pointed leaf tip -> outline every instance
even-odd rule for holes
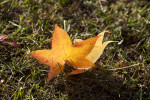
[[[58,24],[55,24],[55,27],[58,27]]]

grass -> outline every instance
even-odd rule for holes
[[[57,99],[62,100],[69,100],[71,99],[76,100],[80,99],[91,100],[146,100],[150,99],[150,35],[150,2],[147,0],[109,0],[107,2],[99,2],[99,0],[76,0],[72,1],[66,0],[58,0],[58,3],[54,0],[0,0],[0,35],[5,34],[10,35],[7,40],[16,42],[18,44],[18,48],[16,48],[6,44],[0,43],[0,80],[5,80],[0,86],[0,100],[35,100],[33,99],[41,100],[53,100]],[[50,81],[48,85],[45,84],[47,77],[47,66],[40,63],[34,59],[26,56],[26,54],[39,49],[46,49],[51,48],[51,39],[55,23],[56,23],[63,28],[64,27],[72,39],[79,38],[85,39],[96,35],[106,29],[112,32],[112,34],[105,34],[105,40],[111,40],[120,41],[120,44],[114,43],[109,44],[100,58],[96,63],[96,67],[82,74],[65,77],[63,73],[51,81]]]

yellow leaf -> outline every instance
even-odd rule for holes
[[[97,36],[100,36],[97,40],[94,47],[91,51],[85,58],[94,63],[97,61],[103,52],[105,48],[108,44],[112,42],[117,42],[115,41],[107,41],[103,43],[102,44],[104,35],[105,32],[110,33],[109,31],[104,31]],[[71,75],[85,72],[85,69],[83,68],[77,68],[77,70],[74,70],[70,73],[67,75]],[[81,44],[83,42],[85,42],[81,39],[75,39],[74,41],[74,45],[77,46]],[[86,67],[86,71],[91,68],[91,67],[87,68]]]
[[[55,26],[54,33],[52,39],[52,49],[40,50],[38,50],[28,55],[35,58],[42,63],[48,65],[50,67],[50,71],[49,73],[47,82],[48,82],[62,71],[63,71],[65,62],[67,62],[72,66],[78,69],[83,68],[87,68],[94,67],[94,63],[90,61],[86,58],[85,58],[91,51],[94,47],[97,40],[100,36],[93,37],[83,41],[83,42],[76,46],[72,45],[71,39],[70,38],[66,31],[65,31],[56,24]]]
[[[102,44],[103,40],[103,39],[105,31],[104,31],[97,36],[100,36],[97,40],[93,49],[92,50],[86,57],[88,60],[94,63],[96,62],[103,52],[105,48],[109,43],[114,42],[116,41],[107,41],[103,43]],[[107,32],[108,32],[108,31],[107,30]]]

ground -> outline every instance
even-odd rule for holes
[[[0,83],[0,99],[3,100],[29,100],[57,100],[55,99],[64,100],[81,100],[79,99],[88,100],[143,100],[150,99],[150,28],[150,0],[76,0],[0,0],[0,35],[6,34],[10,37],[6,40],[16,42],[19,48],[16,48],[10,45],[0,42],[0,80],[5,82]],[[106,29],[112,32],[111,34],[105,34],[104,41],[112,40],[115,41],[119,41],[119,43],[112,43],[107,46],[103,54],[96,63],[96,67],[84,73],[76,75],[65,77],[66,73],[64,72],[46,84],[48,66],[42,64],[36,60],[26,55],[33,51],[40,49],[47,49],[51,48],[51,42],[54,26],[56,23],[67,31],[72,40],[76,38],[86,39],[95,36]],[[66,71],[69,66],[66,65]]]

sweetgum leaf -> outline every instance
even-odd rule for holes
[[[100,36],[101,35],[94,37],[90,38],[80,43],[81,44],[76,46],[72,45],[72,44],[71,40],[69,36],[66,31],[65,31],[56,24],[55,26],[54,33],[52,39],[52,49],[38,50],[28,55],[35,58],[42,63],[47,65],[51,68],[50,69],[47,82],[48,82],[62,71],[63,71],[65,62],[67,62],[73,67],[78,69],[83,68],[85,68],[94,67],[94,63],[88,60],[86,57],[91,51],[94,47],[97,40]]]

